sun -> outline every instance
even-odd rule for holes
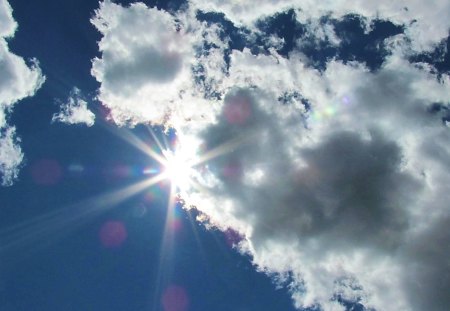
[[[186,190],[190,186],[193,173],[192,160],[187,152],[183,152],[183,149],[173,151],[169,150],[165,150],[163,153],[165,160],[163,164],[164,168],[162,173],[165,179],[167,179],[176,187],[181,190]]]
[[[160,162],[162,165],[162,170],[161,174],[163,179],[170,181],[171,184],[176,192],[187,194],[192,188],[198,175],[196,171],[200,162],[199,158],[200,146],[200,142],[196,137],[184,135],[178,133],[177,141],[169,146],[166,145],[166,148],[161,148],[162,161]]]

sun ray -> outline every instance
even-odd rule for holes
[[[189,220],[190,227],[194,235],[195,240],[197,244],[198,249],[201,256],[204,260],[204,262],[208,261],[206,260],[207,258],[204,246],[200,238],[200,235],[197,229],[197,226],[196,219],[194,219],[192,213],[191,215],[191,210],[187,210],[186,212],[188,220]]]
[[[49,238],[63,238],[63,233],[67,233],[86,222],[99,213],[120,203],[131,197],[163,180],[163,176],[157,175],[152,178],[146,179],[128,186],[109,193],[105,193],[97,196],[46,214],[2,230],[0,233],[0,253],[13,249],[18,248],[23,252],[23,246],[27,246],[27,250],[30,250],[29,244],[35,247],[40,244],[34,242],[45,239],[47,242]]]
[[[123,128],[119,130],[117,129],[113,129],[109,127],[107,127],[108,129],[118,137],[122,139],[129,144],[142,152],[147,155],[161,164],[165,163],[164,162],[164,158],[161,155],[156,152],[147,144],[135,135],[129,130]]]
[[[197,158],[191,165],[196,166],[211,160],[215,158],[228,153],[234,150],[248,140],[249,140],[249,137],[245,136],[240,136],[239,138],[233,139],[218,146],[213,149],[210,150],[205,153]]]
[[[171,229],[171,224],[174,218],[174,210],[176,202],[176,185],[171,184],[169,193],[167,206],[166,213],[166,218],[164,227],[162,240],[159,253],[158,266],[156,278],[154,286],[153,303],[152,310],[159,310],[158,304],[160,295],[162,291],[162,287],[168,282],[169,272],[167,267],[172,258],[173,253],[174,233]]]
[[[159,149],[160,152],[162,153],[162,152],[165,148],[163,147],[161,142],[158,138],[153,130],[150,126],[146,126],[147,129],[150,134],[157,145]]]

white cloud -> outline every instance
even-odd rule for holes
[[[253,1],[247,0],[242,1],[200,0],[190,0],[191,5],[198,9],[209,12],[223,12],[228,19],[238,24],[251,26],[257,19],[273,15],[278,12],[293,8],[301,10],[302,19],[316,19],[322,16],[329,15],[338,19],[347,14],[356,14],[366,17],[370,21],[378,18],[387,19],[398,24],[406,25],[406,33],[412,41],[414,48],[419,50],[428,49],[441,39],[447,37],[450,26],[450,2],[443,0],[437,0],[425,2],[420,0],[378,1],[371,1],[359,0],[355,1],[343,0],[324,1],[302,0],[261,0],[256,7]]]
[[[100,92],[98,98],[104,105],[110,109],[112,118],[118,124],[134,124],[138,122],[155,123],[169,122],[173,124],[194,118],[199,122],[209,116],[199,116],[199,111],[209,112],[209,103],[198,97],[194,79],[191,70],[194,63],[195,46],[201,43],[202,39],[200,25],[195,24],[189,25],[178,23],[173,16],[166,12],[151,8],[142,3],[131,4],[128,9],[107,0],[101,3],[100,7],[92,21],[103,36],[99,44],[99,49],[102,53],[102,57],[94,59],[92,71],[93,76],[101,83]],[[195,27],[199,33],[192,34],[190,27]],[[192,105],[196,105],[196,109],[192,109]],[[206,34],[208,29],[203,29]]]
[[[441,121],[442,115],[430,111],[431,104],[438,103],[449,106],[450,80],[445,74],[439,81],[425,65],[418,67],[409,63],[401,46],[391,45],[392,53],[378,71],[372,72],[361,64],[330,61],[325,71],[320,72],[304,64],[302,56],[292,52],[287,60],[272,50],[265,55],[252,55],[249,50],[232,51],[229,68],[226,72],[223,60],[224,47],[219,43],[210,53],[193,53],[203,40],[217,41],[217,28],[204,35],[205,27],[195,21],[190,11],[180,14],[180,32],[175,30],[174,17],[138,3],[126,8],[105,1],[93,21],[104,36],[99,46],[103,57],[94,61],[93,73],[102,84],[99,97],[112,111],[114,120],[119,124],[140,122],[176,126],[182,134],[201,140],[207,150],[216,150],[221,155],[209,160],[196,177],[203,188],[191,189],[184,194],[186,201],[205,213],[213,224],[221,228],[233,227],[246,237],[240,248],[250,253],[258,268],[270,274],[276,273],[290,286],[296,305],[302,307],[320,304],[324,310],[344,310],[335,298],[336,293],[349,300],[360,299],[365,306],[388,311],[447,310],[450,304],[447,292],[450,285],[448,258],[449,235],[444,229],[449,225],[450,167],[449,128]],[[416,1],[408,2],[408,12],[399,3],[381,2],[375,11],[374,4],[357,2],[348,9],[347,2],[337,1],[311,9],[311,17],[332,9],[337,17],[353,11],[373,18],[378,16],[402,23],[416,17],[421,28],[408,34],[418,43],[427,44],[420,36],[426,32],[425,23],[435,23],[435,31],[426,38],[441,39],[445,12],[436,12]],[[212,2],[232,20],[246,17],[246,2]],[[169,51],[174,38],[179,38],[179,49],[173,51],[178,67],[171,67],[163,61],[154,67],[152,62]],[[205,80],[195,83],[191,69],[192,64],[204,65]],[[255,10],[272,6],[276,10],[293,2],[262,2]],[[139,67],[146,51],[151,51],[149,66]],[[223,99],[204,99],[209,87]],[[445,2],[435,2],[431,7],[447,7]],[[199,0],[190,2],[200,6],[209,7]],[[150,25],[158,30],[148,32]],[[302,8],[313,4],[305,1]]]
[[[0,29],[0,37],[2,38],[9,37],[13,35],[17,27],[17,23],[14,20],[12,16],[12,10],[9,4],[6,0],[2,0],[1,2],[0,0],[0,22],[1,20]]]
[[[3,109],[9,109],[19,100],[29,96],[32,96],[35,92],[42,84],[44,80],[36,60],[32,60],[31,66],[27,65],[24,59],[14,54],[9,51],[7,43],[4,38],[0,38],[0,107]]]
[[[85,124],[89,127],[93,125],[95,121],[95,117],[94,113],[87,108],[87,102],[81,98],[81,94],[80,89],[74,88],[71,93],[66,103],[62,103],[60,107],[60,112],[52,116],[52,122],[60,122],[70,124]]]
[[[294,290],[297,306],[304,307],[320,303],[325,310],[338,310],[337,303],[330,300],[336,292],[350,298],[358,294],[366,306],[382,310],[438,310],[444,310],[450,303],[445,297],[449,282],[441,274],[448,275],[449,269],[441,259],[450,250],[443,248],[448,238],[441,230],[434,234],[435,223],[448,214],[449,149],[446,143],[450,134],[439,118],[426,110],[432,103],[447,100],[450,87],[448,79],[441,83],[427,72],[416,68],[394,55],[378,73],[371,73],[361,65],[332,62],[324,74],[305,68],[296,58],[289,61],[275,56],[254,56],[246,51],[233,53],[229,81],[239,87],[229,89],[218,123],[205,128],[200,136],[210,149],[240,136],[249,137],[242,145],[208,163],[211,173],[218,179],[206,194],[194,194],[192,203],[209,215],[218,226],[240,228],[247,238],[246,247],[254,257],[254,261],[262,270],[284,274],[291,270],[293,277]],[[309,100],[313,110],[308,112],[307,130],[302,123],[305,112],[294,104],[284,108],[276,99],[294,88]],[[251,114],[233,114],[238,121],[244,115],[246,122],[231,122],[227,115],[228,108],[234,105],[246,106]],[[247,171],[265,171],[269,182],[249,182]],[[416,243],[430,235],[441,235],[421,246]],[[271,72],[272,79],[262,79],[260,72]],[[426,245],[431,259],[420,252]],[[421,286],[426,286],[426,293],[418,295]],[[213,202],[204,207],[202,202]]]
[[[14,180],[18,178],[19,168],[23,159],[23,154],[19,144],[20,140],[16,137],[15,128],[10,126],[9,128],[5,129],[0,132],[0,171],[2,175],[1,185],[5,186],[9,186],[13,184]]]
[[[23,158],[23,155],[20,148],[17,144],[18,140],[15,136],[15,128],[7,124],[8,116],[14,104],[25,97],[32,96],[45,80],[39,68],[36,60],[32,60],[31,66],[27,65],[24,59],[10,52],[8,46],[6,39],[12,37],[17,26],[16,22],[12,19],[12,10],[9,4],[6,0],[0,0],[0,138],[2,143],[0,145],[0,173],[2,176],[2,185],[10,185],[18,175],[18,168]]]

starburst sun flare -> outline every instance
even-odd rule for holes
[[[181,189],[186,190],[185,189],[189,188],[194,170],[192,166],[192,160],[189,155],[189,153],[182,149],[172,151],[168,149],[163,151],[164,159],[163,163],[164,169],[162,173],[162,177],[169,180],[173,186],[181,190]]]
[[[221,156],[230,152],[239,146],[244,140],[243,138],[229,141],[209,150],[204,150],[203,142],[195,136],[186,135],[177,131],[177,139],[175,143],[169,144],[165,138],[161,141],[155,134],[151,128],[148,129],[158,150],[156,151],[151,148],[131,133],[123,136],[124,139],[159,163],[161,170],[151,169],[144,173],[153,175],[150,179],[155,181],[151,185],[164,181],[169,181],[171,186],[171,192],[170,197],[180,195],[184,199],[188,199],[194,192],[203,192],[207,176],[211,177],[208,162],[213,159]]]

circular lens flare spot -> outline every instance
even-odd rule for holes
[[[31,174],[33,179],[37,184],[47,186],[51,186],[57,184],[60,180],[62,176],[62,171],[61,167],[57,161],[49,159],[41,159],[33,164],[31,170]]]
[[[119,221],[108,221],[101,227],[99,235],[100,235],[100,240],[103,246],[107,248],[115,248],[119,247],[123,244],[127,237],[127,232],[125,227],[123,223]]]
[[[162,304],[165,311],[186,311],[188,307],[189,302],[187,294],[184,288],[176,285],[172,285],[167,288],[164,293],[162,297]]]

